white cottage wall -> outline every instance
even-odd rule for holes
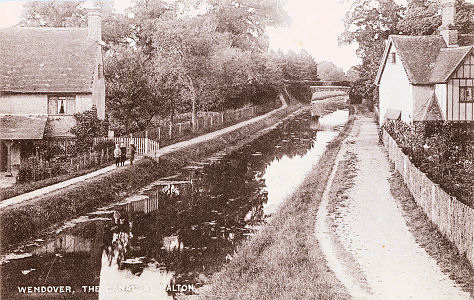
[[[7,114],[12,115],[19,114],[30,115],[47,114],[48,100],[47,95],[43,94],[5,94],[0,96],[0,114]]]
[[[396,109],[401,111],[401,119],[407,123],[411,122],[413,115],[413,90],[401,61],[400,57],[397,52],[395,60],[395,64],[387,60],[380,79],[379,90],[379,105],[380,111],[379,120],[379,124],[383,124],[385,112],[389,109]],[[389,55],[396,50],[392,43],[392,45],[389,51]]]
[[[447,110],[447,84],[436,84],[435,86],[435,90],[436,96],[439,102],[438,102],[440,106],[444,120],[447,120],[447,114],[446,116]]]

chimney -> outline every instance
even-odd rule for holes
[[[91,8],[87,8],[88,14],[88,39],[93,41],[97,41],[99,42],[102,40],[101,35],[102,31],[101,24],[100,7],[89,7]]]
[[[442,24],[440,28],[439,28],[441,36],[443,37],[448,47],[454,47],[458,46],[458,31],[454,28],[456,12],[455,4],[456,0],[441,0],[442,14]]]

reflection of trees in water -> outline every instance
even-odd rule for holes
[[[185,283],[193,273],[197,273],[220,267],[228,254],[233,253],[235,246],[250,230],[245,225],[260,225],[264,218],[263,204],[267,202],[266,186],[262,176],[268,164],[275,158],[280,158],[284,155],[292,156],[306,153],[312,143],[313,131],[309,130],[309,120],[287,123],[284,129],[269,132],[261,138],[218,161],[201,169],[192,170],[188,175],[192,180],[191,184],[180,184],[158,187],[149,193],[155,199],[159,199],[159,209],[146,215],[133,213],[121,223],[121,217],[112,226],[105,250],[110,260],[115,260],[120,267],[127,258],[134,256],[148,257],[176,272],[177,283]],[[133,225],[133,230],[127,227],[132,216],[137,221]],[[283,138],[289,141],[282,144]],[[294,132],[294,139],[289,133]],[[138,239],[139,235],[147,238]]]

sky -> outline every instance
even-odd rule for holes
[[[291,25],[283,28],[269,29],[268,32],[270,40],[270,48],[276,50],[280,49],[284,51],[306,49],[313,56],[316,61],[330,61],[347,71],[351,66],[359,64],[360,62],[355,53],[357,45],[339,45],[337,39],[339,35],[344,29],[343,20],[345,14],[349,9],[353,0],[287,0],[285,9],[292,20]],[[18,23],[21,13],[24,1],[0,0],[0,28],[10,27]],[[113,0],[117,11],[123,11],[129,4],[131,0]],[[402,3],[407,0],[396,0]],[[474,3],[474,0],[467,1]]]

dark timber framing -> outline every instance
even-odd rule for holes
[[[472,50],[471,53],[467,55],[460,66],[459,66],[448,80],[446,98],[446,111],[447,121],[474,121],[474,101],[461,101],[460,96],[460,86],[474,86],[474,54]]]

